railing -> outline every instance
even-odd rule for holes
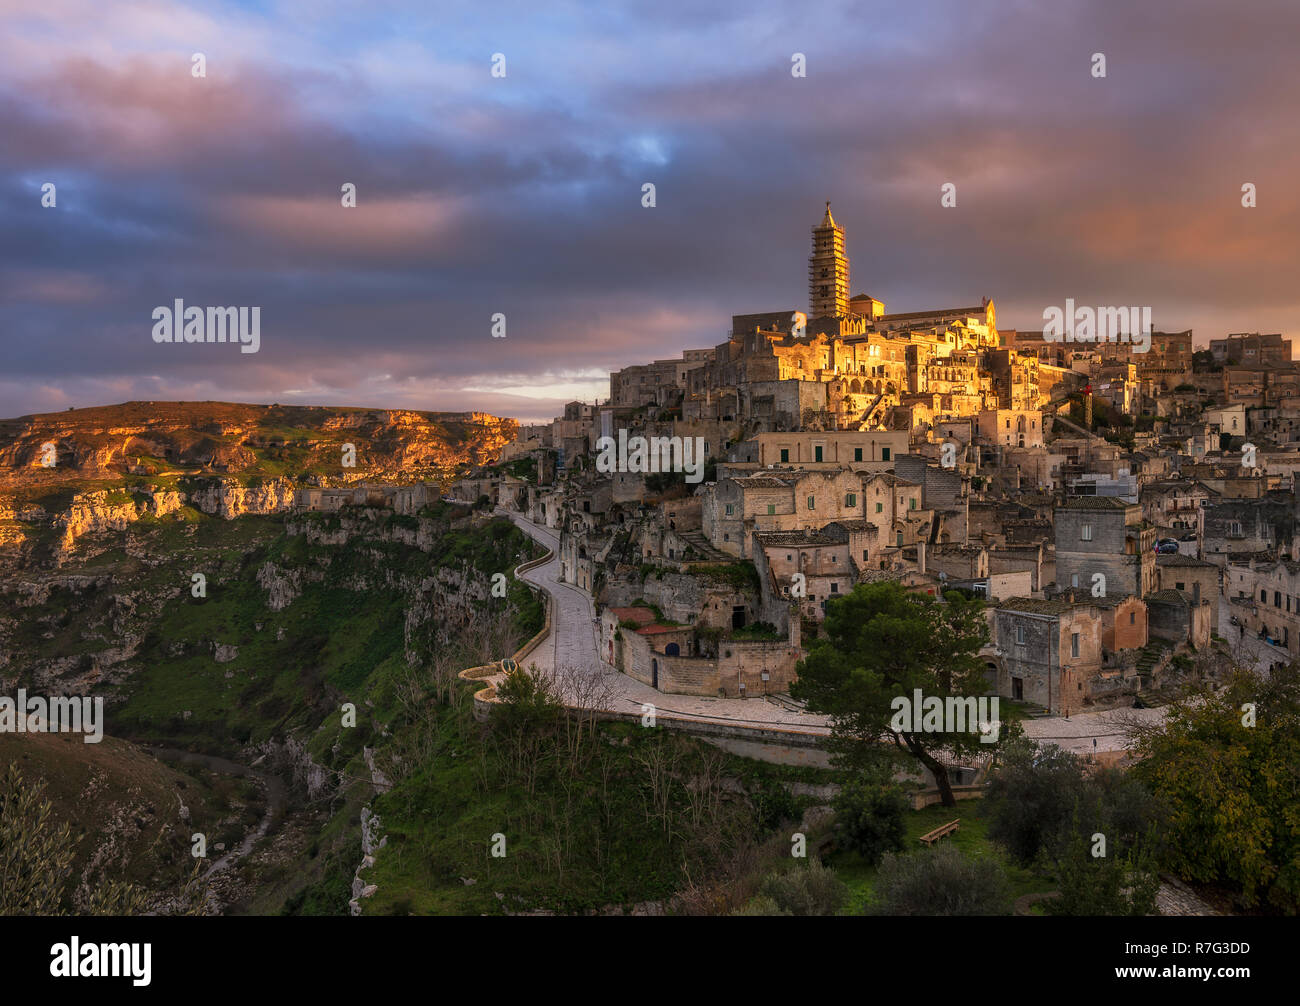
[[[552,630],[553,602],[548,592],[542,590],[544,609],[544,624],[540,631],[526,642],[509,658],[517,664],[534,651]],[[481,721],[489,717],[491,704],[498,702],[494,685],[490,684],[473,695],[475,717]],[[494,663],[467,668],[459,672],[458,677],[463,680],[474,681],[492,677],[503,672],[503,660]],[[548,562],[555,556],[554,550],[548,550],[543,556],[529,560],[516,566],[513,573],[516,579],[521,579],[521,574]]]

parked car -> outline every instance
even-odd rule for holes
[[[1179,550],[1179,542],[1173,538],[1163,538],[1156,541],[1155,550],[1158,554],[1177,554]]]

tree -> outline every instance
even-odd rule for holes
[[[904,850],[906,829],[905,819],[908,803],[900,789],[856,780],[844,785],[832,802],[835,813],[834,833],[838,841],[873,865],[878,864],[885,853]]]
[[[832,748],[842,761],[863,766],[876,765],[886,748],[879,741],[889,741],[925,766],[935,778],[944,806],[956,806],[947,769],[935,752],[945,749],[956,754],[988,754],[991,745],[981,743],[976,724],[963,731],[894,730],[896,699],[912,700],[917,689],[925,698],[958,699],[983,695],[987,690],[983,664],[977,655],[989,636],[981,602],[949,592],[943,601],[908,591],[895,581],[857,585],[852,592],[828,603],[823,636],[812,644],[808,657],[801,661],[790,694],[806,702],[809,709],[832,716]]]
[[[1223,688],[1201,687],[1169,705],[1162,723],[1135,727],[1135,753],[1141,760],[1132,770],[1168,808],[1168,821],[1163,829],[1162,865],[1188,880],[1230,884],[1247,907],[1263,906],[1287,914],[1300,913],[1300,666],[1292,664],[1263,677],[1248,671],[1234,671]]]
[[[806,867],[796,867],[770,874],[763,881],[758,895],[747,906],[732,914],[741,915],[826,916],[835,915],[847,900],[848,890],[831,869],[825,868],[819,860],[811,859]]]
[[[16,761],[0,777],[0,915],[69,915],[130,915],[143,913],[149,899],[146,891],[128,883],[106,880],[85,891],[80,905],[69,904],[68,885],[72,875],[76,841],[67,822],[55,824],[52,802],[40,798],[45,786],[43,782],[27,785]]]
[[[1061,896],[1046,902],[1044,906],[1048,914],[1064,916],[1146,916],[1154,913],[1160,883],[1147,855],[1139,851],[1133,851],[1126,855],[1093,856],[1088,838],[1077,834],[1066,845],[1055,866]]]
[[[955,845],[948,844],[908,855],[885,854],[875,882],[875,900],[868,912],[875,915],[932,916],[980,916],[1009,914],[1012,906],[1009,885],[1002,866],[992,858],[967,858]]]
[[[1082,798],[1084,789],[1082,766],[1073,755],[1052,743],[1040,748],[1028,739],[1018,739],[1005,745],[1000,767],[990,780],[983,810],[990,817],[989,836],[1004,847],[1013,860],[1023,866],[1032,865],[1041,854],[1054,852],[1068,832],[1075,809]]]
[[[495,689],[499,702],[494,708],[491,720],[492,734],[506,762],[514,771],[530,797],[534,794],[539,777],[547,762],[557,756],[556,742],[564,713],[564,706],[553,679],[534,668],[513,667]]]
[[[1158,803],[1140,782],[1128,772],[1102,767],[1086,775],[1081,760],[1051,743],[1040,748],[1023,738],[1005,746],[1002,765],[991,780],[983,811],[990,817],[989,834],[1019,865],[1049,867],[1059,880],[1060,896],[1047,907],[1052,915],[1150,915],[1159,883],[1153,866],[1154,836],[1161,815]]]

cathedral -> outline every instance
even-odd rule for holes
[[[812,228],[812,247],[808,262],[808,315],[792,310],[734,315],[728,340],[708,350],[691,350],[681,358],[628,368],[611,375],[611,402],[616,406],[667,405],[680,399],[684,418],[745,423],[750,429],[914,429],[932,424],[939,417],[972,416],[984,409],[1009,407],[996,374],[1010,367],[1028,368],[1000,349],[994,305],[987,297],[974,306],[889,314],[883,301],[867,294],[851,295],[845,228],[837,223],[828,200],[821,221]],[[1005,383],[1032,390],[1037,399],[1037,375],[1018,371]]]

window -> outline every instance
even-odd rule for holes
[[[1175,582],[1175,588],[1181,591],[1185,589],[1184,582]]]
[[[734,504],[729,503],[725,505],[725,516],[732,516],[734,513]]]
[[[823,461],[823,448],[820,444],[814,447],[814,459],[817,463]]]
[[[1080,539],[1083,541],[1089,541],[1093,540],[1093,531],[1091,523],[1083,523],[1080,528]]]
[[[862,558],[865,562],[869,557],[867,548],[862,551]]]
[[[880,502],[876,502],[875,507],[875,513],[881,513],[883,509],[883,504]]]
[[[1071,656],[1075,658],[1080,657],[1080,637],[1078,633],[1071,633]]]
[[[1016,643],[1019,645],[1025,645],[1025,631],[1023,626],[1016,626]]]
[[[856,494],[852,493],[848,493],[846,496],[846,507],[851,508],[856,507]]]
[[[1281,609],[1281,596],[1279,592],[1274,591],[1274,606]]]
[[[775,504],[767,504],[767,515],[775,515]]]
[[[887,461],[891,460],[891,455],[890,448],[884,447],[881,451],[882,460]]]
[[[1267,603],[1267,590],[1261,590],[1260,595],[1260,601],[1263,603]]]
[[[832,594],[838,594],[838,583],[833,581],[830,585],[830,590]]]
[[[910,499],[910,510],[916,510],[918,501],[914,497]]]
[[[863,460],[863,452],[862,448],[854,448],[854,460],[859,462]]]
[[[1130,612],[1130,625],[1135,625],[1135,612]]]
[[[1079,587],[1079,576],[1077,573],[1071,575],[1071,587]]]
[[[810,494],[807,498],[807,510],[815,510],[815,497]]]
[[[789,460],[789,449],[780,449],[780,461],[783,463],[787,463]]]

